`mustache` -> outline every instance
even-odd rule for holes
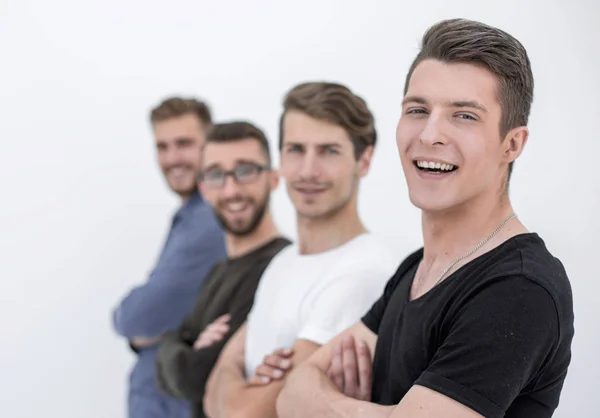
[[[218,200],[218,206],[221,207],[227,205],[231,203],[253,203],[253,199],[249,197],[237,196],[235,196],[231,198],[222,199]]]
[[[311,181],[301,180],[297,180],[299,181],[294,181],[290,183],[293,187],[300,188],[307,188],[305,187],[314,188],[325,188],[327,187],[332,183],[328,182]]]

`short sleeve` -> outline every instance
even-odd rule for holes
[[[540,285],[522,276],[510,276],[496,279],[480,285],[464,302],[445,326],[448,331],[429,365],[415,383],[443,394],[490,418],[503,417],[511,404],[525,388],[533,388],[541,370],[555,351],[560,335],[558,313],[554,300],[547,290]]]
[[[371,268],[348,269],[325,286],[306,302],[303,311],[308,313],[297,338],[308,340],[321,345],[326,343],[344,330],[357,323],[374,302],[382,293],[386,280],[392,272],[383,268],[378,269]]]

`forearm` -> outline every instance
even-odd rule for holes
[[[389,418],[394,407],[387,407],[353,399],[342,394],[323,372],[313,365],[306,364],[300,367],[290,375],[277,401],[277,413],[279,418],[301,418],[306,416],[324,418]]]
[[[130,340],[150,341],[159,338],[165,333],[176,327],[182,320],[186,312],[182,310],[181,305],[191,306],[190,297],[183,295],[183,290],[165,288],[151,284],[147,284],[133,289],[121,302],[113,314],[113,325],[116,332]]]
[[[240,365],[235,363],[226,363],[218,367],[214,372],[215,374],[212,382],[207,385],[205,399],[205,407],[212,418],[223,418],[231,416],[231,410],[236,398],[246,385],[246,383]]]
[[[218,376],[216,376],[215,385],[218,389],[213,395],[208,395],[208,407],[205,402],[206,409],[212,418],[277,418],[276,405],[277,398],[283,386],[283,382],[272,382],[265,386],[252,386],[248,385],[244,377],[234,369],[230,368],[220,370]]]
[[[163,385],[162,389],[173,396],[185,399],[192,402],[200,402],[204,399],[206,384],[209,376],[222,348],[222,344],[218,343],[212,346],[196,350],[182,341],[171,338],[167,338],[160,347],[157,358],[157,365],[160,366],[159,372],[163,380]]]

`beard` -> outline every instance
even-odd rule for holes
[[[254,232],[264,218],[269,202],[269,193],[267,192],[261,201],[257,202],[252,199],[245,199],[248,201],[248,205],[252,206],[254,210],[248,222],[245,222],[241,224],[231,222],[222,214],[222,210],[216,210],[215,213],[218,220],[224,230],[229,233],[238,237],[246,236]],[[219,209],[231,201],[240,201],[240,199],[229,199],[231,200],[224,201],[219,204]]]

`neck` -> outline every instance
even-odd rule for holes
[[[315,219],[298,216],[297,224],[299,249],[301,254],[314,254],[324,252],[340,246],[361,234],[367,232],[358,216],[355,203],[351,202],[330,217],[324,217]]]
[[[239,236],[229,233],[226,234],[226,239],[227,253],[229,258],[237,258],[251,252],[281,235],[280,234],[275,224],[269,211],[267,210],[261,222],[253,232],[245,236]]]
[[[468,252],[496,229],[503,221],[514,213],[508,195],[504,193],[500,199],[489,199],[478,202],[470,202],[464,205],[445,212],[422,212],[422,226],[424,245],[424,264],[429,265],[440,263],[446,263]],[[485,245],[480,252],[486,251],[484,247],[492,248],[511,236],[524,231],[524,227],[515,219],[514,224],[508,223],[494,238],[494,242]]]
[[[181,203],[181,205],[183,205],[190,199],[193,194],[194,196],[195,191],[190,191],[192,192],[184,193],[180,193],[179,196]]]

